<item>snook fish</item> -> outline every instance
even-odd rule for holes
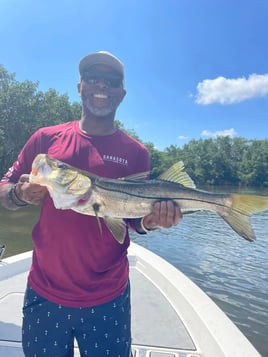
[[[225,194],[212,193],[196,189],[194,183],[185,171],[183,163],[179,162],[175,164],[157,179],[153,180],[147,180],[148,173],[142,173],[119,179],[109,179],[97,176],[88,172],[82,171],[58,160],[52,158],[45,154],[38,154],[33,162],[30,177],[30,182],[46,186],[56,208],[61,209],[71,209],[82,214],[96,216],[101,231],[99,216],[103,218],[108,228],[119,243],[123,243],[126,233],[126,225],[124,219],[142,217],[150,213],[153,205],[156,201],[171,200],[180,207],[183,214],[198,210],[207,210],[214,211],[228,223],[234,231],[247,240],[252,241],[256,238],[249,220],[249,215],[268,209],[268,197],[251,195]]]

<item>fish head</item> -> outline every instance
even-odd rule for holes
[[[32,164],[32,170],[30,176],[30,182],[45,186],[46,186],[55,204],[56,208],[66,208],[82,200],[86,200],[91,194],[91,182],[90,178],[77,169],[69,165],[51,157],[46,154],[38,154]]]

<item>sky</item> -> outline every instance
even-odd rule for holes
[[[268,133],[268,20],[268,0],[82,0],[0,0],[0,44],[0,62],[8,72],[15,73],[18,81],[28,80],[39,83],[38,89],[44,91],[53,88],[60,94],[67,94],[71,102],[80,101],[77,91],[77,84],[79,80],[78,65],[81,58],[90,53],[103,50],[113,53],[124,63],[127,95],[116,112],[116,119],[120,120],[127,129],[134,130],[142,141],[153,143],[157,149],[163,150],[171,145],[182,146],[193,139],[215,138],[219,136],[242,137],[249,139],[268,139]]]

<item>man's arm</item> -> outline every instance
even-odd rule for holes
[[[15,184],[9,183],[7,183],[0,186],[0,206],[6,209],[15,211],[16,210],[23,207],[22,205],[21,207],[16,204],[14,200],[14,203],[11,198],[12,193],[12,189],[13,191],[15,187]]]

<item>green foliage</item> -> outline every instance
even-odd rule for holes
[[[249,140],[239,137],[233,139],[229,137],[219,137],[215,139],[197,140],[192,140],[181,148],[174,148],[174,146],[165,150],[165,154],[169,156],[171,151],[174,159],[172,163],[178,161],[178,159],[183,161],[187,172],[198,185],[224,185],[245,186],[268,187],[268,140]]]
[[[76,119],[80,118],[81,107],[79,103],[70,104],[66,94],[60,95],[53,89],[50,89],[45,93],[38,91],[38,82],[25,81],[19,82],[15,80],[15,74],[9,74],[2,65],[0,67],[0,159],[1,175],[5,172],[11,164],[16,158],[19,152],[31,134],[38,129],[38,128]]]
[[[163,156],[163,153],[156,149],[153,143],[149,142],[148,141],[145,145],[149,151],[150,155],[151,167],[151,172],[150,174],[151,178],[155,178],[157,177],[166,169],[165,160]]]
[[[243,186],[268,187],[268,140],[249,140],[242,138],[219,137],[215,139],[192,140],[181,148],[171,145],[163,151],[156,149],[153,143],[149,142],[144,143],[150,152],[151,162],[151,178],[155,178],[174,163],[181,160],[184,162],[185,168],[197,185],[232,185]],[[79,119],[81,114],[81,106],[78,102],[70,103],[67,94],[60,95],[53,89],[43,92],[38,90],[38,82],[25,81],[21,82],[16,81],[15,74],[10,74],[0,64],[0,160],[1,176],[15,160],[19,152],[32,133],[41,127],[53,125],[64,122]],[[116,120],[116,126],[142,142],[134,130],[125,129],[124,124]]]

